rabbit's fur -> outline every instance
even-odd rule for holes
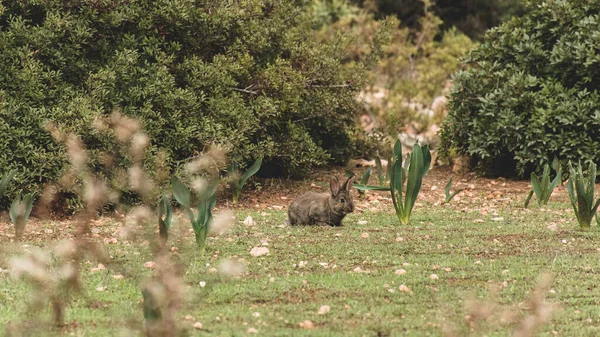
[[[354,211],[354,206],[350,192],[355,177],[350,178],[340,187],[339,182],[337,177],[332,177],[330,181],[330,187],[331,193],[322,193],[310,192],[303,195],[294,200],[290,205],[288,211],[289,221],[291,225],[301,224],[310,225],[321,225],[340,226],[343,219],[347,214]]]

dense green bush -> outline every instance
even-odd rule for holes
[[[533,2],[524,17],[515,19],[487,33],[481,46],[473,51],[466,60],[469,69],[456,73],[454,87],[450,98],[449,113],[442,130],[443,147],[446,153],[453,151],[471,156],[475,164],[487,174],[508,174],[515,173],[523,177],[534,171],[541,172],[541,168],[556,155],[564,165],[569,159],[575,162],[591,160],[600,163],[600,52],[598,45],[600,26],[600,0],[549,0]]]
[[[310,4],[304,1],[249,0],[233,2],[222,0],[103,1],[16,0],[1,2],[0,11],[0,174],[16,168],[19,172],[8,193],[13,196],[18,188],[37,192],[43,183],[57,179],[66,164],[63,146],[54,142],[44,127],[51,120],[64,132],[79,134],[93,155],[112,150],[116,144],[111,136],[92,128],[93,121],[119,108],[123,114],[139,118],[152,141],[151,153],[166,148],[172,168],[214,143],[224,145],[230,150],[230,156],[243,163],[252,162],[258,155],[265,156],[265,166],[278,167],[280,172],[293,175],[305,173],[307,167],[346,160],[361,140],[354,136],[355,94],[364,84],[364,73],[373,60],[373,55],[357,62],[342,64],[348,40],[340,35],[327,44],[321,44],[313,37],[316,24]],[[384,32],[375,43],[382,43]],[[374,46],[373,51],[380,52],[381,48]]]

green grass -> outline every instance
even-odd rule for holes
[[[350,214],[342,227],[291,227],[285,224],[285,211],[270,210],[265,213],[248,210],[237,210],[238,224],[225,235],[209,239],[205,255],[199,255],[187,222],[181,221],[171,230],[170,245],[180,248],[172,257],[186,266],[185,282],[189,285],[185,303],[179,312],[180,325],[189,336],[245,336],[252,327],[262,336],[443,336],[441,326],[453,322],[464,336],[469,332],[464,302],[470,295],[486,301],[491,285],[505,285],[499,292],[497,301],[524,314],[525,303],[542,273],[549,272],[555,277],[548,299],[562,307],[553,320],[542,328],[540,335],[595,336],[600,334],[600,314],[599,231],[580,232],[568,203],[552,203],[546,208],[525,210],[517,206],[522,200],[515,200],[510,205],[483,216],[478,207],[417,205],[409,226],[400,226],[392,212]],[[141,281],[151,272],[142,265],[153,257],[147,244],[120,242],[104,245],[114,262],[105,272],[89,272],[95,263],[88,263],[82,278],[83,291],[75,297],[66,314],[68,326],[59,330],[51,329],[49,308],[37,314],[26,306],[32,288],[25,282],[12,280],[7,273],[0,273],[0,323],[3,332],[8,324],[22,325],[30,323],[26,336],[58,336],[67,332],[75,336],[118,336],[126,330],[140,336],[142,329]],[[227,278],[211,271],[224,258],[243,258],[247,272],[236,278]],[[514,326],[500,326],[492,322],[475,326],[475,336],[510,336]],[[7,269],[6,258],[26,248],[16,244],[2,243],[4,247],[0,267]],[[266,242],[270,252],[267,256],[251,257],[249,250]],[[101,236],[109,236],[115,231],[113,226],[100,227]],[[255,219],[256,226],[246,226],[241,222],[249,214]],[[314,329],[303,329],[298,324],[306,320],[314,322]],[[330,306],[331,311],[323,315],[317,313],[322,304]],[[203,330],[194,330],[191,325],[198,320],[203,323]],[[400,292],[399,285],[409,286],[412,293]],[[546,228],[553,223],[559,223],[556,232]],[[407,270],[405,275],[395,275],[395,271],[401,268]],[[122,281],[113,279],[112,274],[124,274]],[[57,230],[59,223],[42,224]],[[100,286],[108,288],[102,292],[95,290]],[[299,267],[300,261],[308,262],[303,268]],[[186,315],[194,316],[194,320],[185,320]],[[429,279],[434,272],[438,280]]]

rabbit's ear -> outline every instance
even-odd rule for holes
[[[351,176],[353,177],[348,178],[348,180],[344,183],[343,188],[348,191],[350,191],[352,189],[355,178],[355,176]]]
[[[332,195],[333,196],[337,196],[337,195],[339,192],[339,183],[338,178],[334,176],[330,180],[330,187]]]

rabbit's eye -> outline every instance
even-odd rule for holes
[[[340,201],[341,203],[345,203],[345,198],[341,198]]]

